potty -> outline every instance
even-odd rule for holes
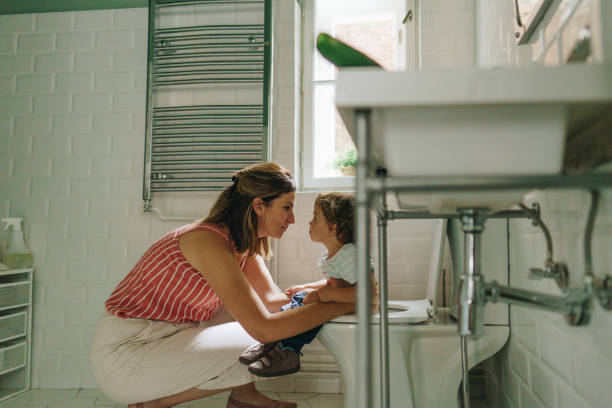
[[[430,318],[428,311],[432,305],[441,268],[443,247],[446,236],[445,221],[440,221],[437,225],[431,259],[426,299],[413,300],[389,300],[389,364],[390,408],[430,407],[449,408],[459,407],[459,387],[462,380],[461,350],[456,321],[450,309],[440,307],[437,320]],[[358,362],[357,347],[357,315],[344,315],[325,324],[317,337],[337,361],[344,381],[344,408],[356,407],[356,383]],[[470,368],[490,357],[502,348],[509,338],[508,306],[504,304],[488,304],[485,309],[485,326],[481,337],[468,340],[468,363]],[[482,273],[486,280],[496,280],[503,285],[508,283],[507,229],[505,220],[488,220],[482,241]],[[381,389],[380,385],[379,316],[375,314],[372,318],[372,407],[380,407]],[[450,224],[448,233],[454,263],[459,259],[454,254],[462,250],[463,238],[456,224]]]

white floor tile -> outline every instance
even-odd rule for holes
[[[96,389],[70,390],[45,389],[41,390],[32,390],[11,399],[4,401],[0,404],[2,408],[88,408],[92,407],[109,408],[127,408],[126,405],[120,405],[107,398],[103,393]],[[292,393],[263,392],[270,398],[297,402],[299,408],[343,408],[343,394]],[[225,392],[210,397],[179,405],[177,408],[225,408],[229,392]],[[486,406],[483,400],[479,398],[473,398],[470,405],[474,408],[482,408]]]
[[[4,408],[22,408],[26,406],[30,399],[28,393],[26,393],[4,401],[0,403],[0,405]]]
[[[342,408],[343,400],[343,394],[320,394],[318,395],[307,400],[307,401],[312,407],[321,408]]]
[[[78,389],[45,389],[41,390],[32,390],[28,392],[28,393],[31,398],[29,402],[28,401],[28,406],[46,406],[75,399],[78,393]]]
[[[76,399],[54,403],[56,404],[49,404],[48,407],[51,408],[89,408],[93,407],[96,401],[96,398],[74,398]]]

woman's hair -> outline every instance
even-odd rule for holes
[[[227,188],[220,194],[206,218],[200,221],[227,226],[238,252],[248,251],[248,257],[257,254],[267,257],[269,253],[269,239],[265,237],[258,237],[258,219],[253,207],[253,200],[258,197],[262,199],[266,206],[283,194],[295,191],[297,188],[290,172],[278,164],[270,162],[266,162],[253,165],[236,172],[232,178],[233,184]]]
[[[332,192],[331,193],[319,194],[316,199],[315,204],[320,209],[328,223],[336,224],[336,238],[343,244],[354,242],[354,215],[355,211],[354,204],[354,196],[346,193]]]

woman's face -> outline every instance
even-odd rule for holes
[[[284,233],[291,224],[295,223],[294,208],[295,196],[295,192],[290,192],[281,195],[267,204],[255,201],[254,205],[258,220],[258,235],[260,238],[264,237],[281,238]]]

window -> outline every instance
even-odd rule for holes
[[[334,102],[337,68],[321,56],[315,49],[315,40],[318,33],[325,32],[364,52],[381,64],[387,70],[395,70],[414,69],[415,65],[416,47],[415,40],[416,36],[414,0],[313,0],[304,2],[303,80],[304,102],[304,122],[301,158],[302,166],[302,184],[305,189],[351,187],[354,183],[354,177],[343,173],[341,169],[333,166],[334,159],[355,147],[336,108]]]

